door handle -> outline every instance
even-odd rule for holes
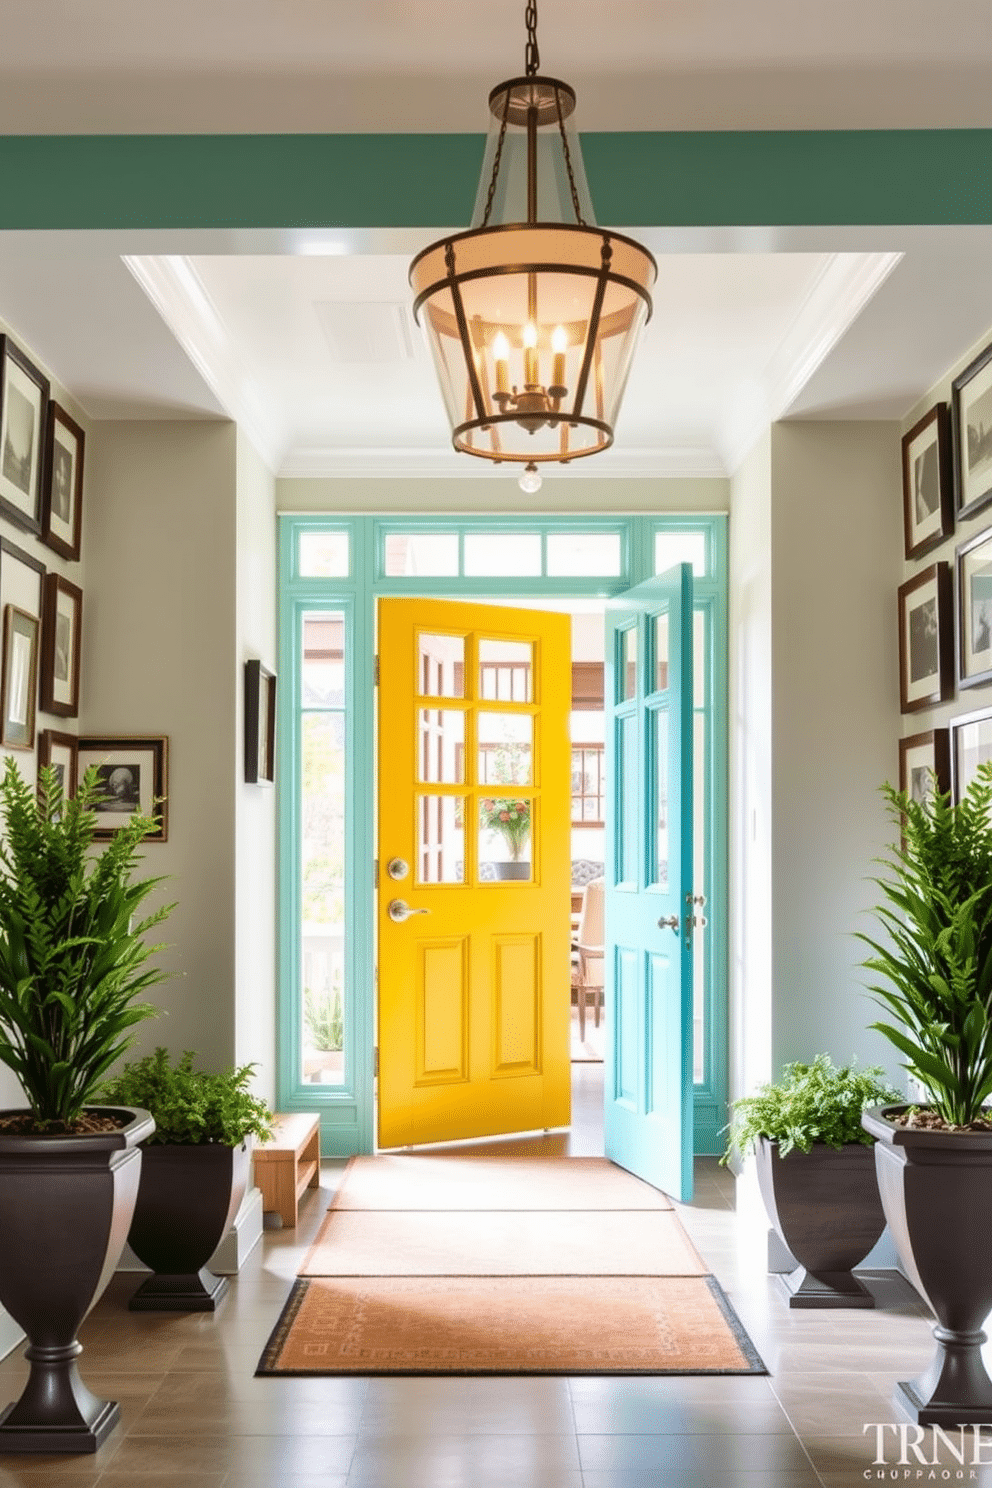
[[[679,934],[680,922],[678,915],[672,915],[666,918],[659,918],[658,925],[659,928],[668,928],[672,929],[674,933]]]
[[[425,915],[430,913],[429,908],[411,908],[403,899],[394,899],[388,904],[387,911],[390,920],[396,923],[403,923],[409,918],[416,915]]]

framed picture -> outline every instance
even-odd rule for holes
[[[943,793],[951,790],[950,734],[947,728],[928,730],[899,740],[899,790],[917,801],[923,802],[931,792],[935,778],[937,791]]]
[[[953,677],[952,586],[950,564],[943,562],[933,564],[898,588],[900,679],[900,706],[903,713],[915,711],[946,700],[952,695]]]
[[[951,748],[951,785],[953,801],[959,801],[973,778],[979,765],[992,759],[992,708],[954,717],[950,722]]]
[[[2,717],[0,728],[0,743],[15,749],[34,749],[38,666],[39,619],[11,603],[4,606],[3,656],[2,677],[0,684],[0,710]]]
[[[954,470],[956,507],[959,516],[969,516],[983,507],[992,499],[992,345],[989,345],[952,383],[952,417],[955,452]]]
[[[953,532],[953,468],[949,411],[946,403],[939,403],[914,425],[902,440],[905,553],[907,559],[918,558],[936,546]]]
[[[6,335],[0,335],[0,512],[25,529],[37,533],[41,532],[42,469],[49,390],[49,381]]]
[[[120,737],[79,737],[76,779],[78,784],[89,766],[96,766],[105,802],[97,812],[96,839],[109,839],[129,815],[140,813],[158,818],[157,828],[148,835],[147,841],[165,841],[167,837],[168,813],[168,737]]]
[[[85,436],[83,430],[57,402],[50,400],[48,410],[42,492],[42,538],[47,545],[67,559],[79,561],[81,546],[82,496]]]
[[[81,635],[82,591],[59,573],[46,574],[44,595],[41,700],[43,710],[62,716],[78,715]]]
[[[66,798],[73,797],[76,787],[77,775],[78,739],[73,735],[49,729],[40,730],[38,738],[38,769],[49,765],[55,768],[59,783]]]
[[[992,528],[989,528],[956,549],[957,625],[957,656],[959,685],[964,688],[992,681]]]
[[[249,783],[267,784],[274,782],[274,762],[276,707],[276,677],[257,660],[250,660],[245,663],[245,780]]]

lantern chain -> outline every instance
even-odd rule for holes
[[[540,67],[540,57],[537,39],[537,7],[536,0],[528,0],[525,19],[528,33],[525,57],[525,68],[527,77],[535,76],[538,72]]]
[[[586,224],[581,211],[578,194],[562,111],[560,94],[557,86],[554,91],[558,118],[558,122],[573,208],[577,224],[584,227]]]
[[[488,226],[493,204],[496,186],[499,173],[503,148],[507,128],[511,91],[508,87],[505,94],[501,127],[494,158],[493,169],[488,189],[487,198],[482,224],[483,229]]]

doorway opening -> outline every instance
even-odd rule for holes
[[[602,812],[602,613],[607,600],[685,557],[693,561],[697,669],[693,742],[699,794],[697,885],[707,894],[710,926],[698,948],[694,1039],[697,1152],[718,1152],[726,1108],[726,520],[725,516],[485,516],[385,517],[285,516],[280,518],[280,856],[279,1099],[282,1108],[321,1111],[323,1148],[327,1156],[374,1150],[375,972],[374,945],[374,712],[375,606],[380,595],[421,595],[572,612],[576,641],[572,662],[571,813],[572,915],[580,914],[582,893],[605,859],[606,822]],[[321,993],[336,1058],[306,1063],[307,998]],[[594,995],[586,994],[586,1040],[596,1034]],[[316,787],[330,798],[316,811]],[[578,1025],[577,990],[572,997],[572,1020]]]

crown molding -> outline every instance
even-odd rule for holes
[[[422,478],[437,479],[493,478],[505,481],[516,469],[508,461],[500,464],[454,453],[450,447],[445,449],[416,447],[384,449],[345,447],[291,449],[278,470],[278,478]],[[726,478],[728,472],[719,454],[709,447],[663,448],[614,448],[594,457],[575,460],[566,466],[553,462],[541,467],[544,476],[574,479]]]
[[[231,419],[241,428],[271,470],[278,468],[285,443],[285,433],[273,419],[263,394],[236,353],[226,327],[189,257],[182,255],[122,255],[122,260]]]
[[[875,253],[841,253],[829,255],[757,383],[733,406],[720,432],[719,443],[727,469],[734,472],[767,427],[785,416],[814,374],[905,255],[900,252]]]

